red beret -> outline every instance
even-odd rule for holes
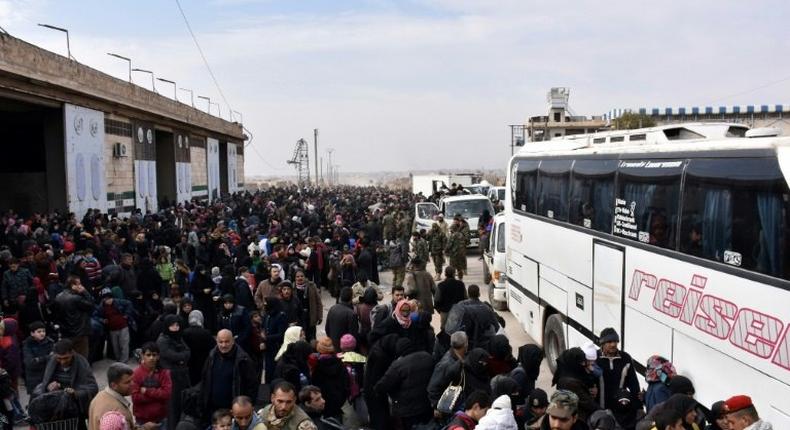
[[[735,412],[753,406],[752,401],[750,397],[745,395],[737,395],[730,398],[725,401],[726,409],[727,412]]]

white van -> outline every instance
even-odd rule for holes
[[[459,196],[451,196],[441,199],[439,208],[444,217],[447,222],[451,222],[452,218],[458,213],[466,220],[469,225],[470,237],[470,242],[468,247],[478,247],[480,239],[477,229],[478,220],[484,210],[488,210],[491,217],[496,213],[490,200],[485,195],[463,195]]]
[[[488,248],[483,252],[484,263],[483,268],[484,282],[489,286],[489,301],[494,308],[498,310],[507,310],[506,281],[507,277],[506,273],[507,269],[506,252],[506,234],[505,213],[500,213],[495,215]]]
[[[436,221],[436,217],[439,213],[439,209],[437,205],[432,202],[419,202],[415,204],[414,222],[413,222],[412,231],[420,232],[422,230],[429,232]]]

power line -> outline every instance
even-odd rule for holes
[[[215,75],[212,70],[202,49],[180,4],[179,0],[174,0],[179,10],[188,30],[207,69],[221,97],[226,104],[232,116],[232,110],[230,105],[221,88]]]
[[[725,100],[742,95],[746,94],[763,89],[767,88],[774,85],[790,80],[790,76],[786,76],[778,80],[772,81],[762,85],[743,91],[722,97],[711,101],[709,104],[712,104],[719,101]]]

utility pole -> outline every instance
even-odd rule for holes
[[[315,162],[315,185],[318,186],[319,184],[319,179],[318,175],[319,171],[318,163],[319,165],[318,143],[318,128],[314,129],[314,147],[315,159],[314,164]]]
[[[334,177],[333,173],[334,169],[332,163],[332,154],[334,150],[333,148],[327,148],[328,156],[327,169],[327,173],[328,181],[329,185],[334,185]]]
[[[323,157],[321,157],[320,160],[319,164],[320,168],[320,181],[323,185],[323,168],[324,166]]]

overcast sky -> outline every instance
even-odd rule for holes
[[[451,168],[504,168],[509,154],[509,124],[523,123],[528,116],[545,114],[545,94],[551,86],[571,87],[571,108],[578,114],[599,115],[613,108],[790,103],[790,38],[787,33],[790,4],[786,1],[574,1],[478,0],[323,0],[180,0],[227,100],[243,117],[254,138],[246,154],[245,174],[292,174],[285,162],[300,136],[312,141],[312,128],[320,128],[320,148],[335,148],[334,157],[343,171],[379,171]],[[144,68],[222,103],[222,114],[227,117],[227,107],[213,84],[173,0],[0,0],[0,25],[15,36],[65,56],[63,34],[35,26],[42,22],[70,29],[72,54],[81,63],[126,80],[127,64],[105,54],[112,51],[132,58],[134,67]],[[135,83],[150,88],[150,75],[135,74]],[[172,85],[158,82],[159,93],[172,97]],[[189,93],[179,92],[179,99],[189,103]],[[196,106],[205,109],[205,100],[195,100]]]

